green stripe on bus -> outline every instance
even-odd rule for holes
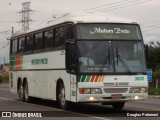
[[[81,79],[80,82],[84,82],[86,77],[84,74],[82,77],[81,75]]]
[[[10,59],[10,69],[14,69],[15,65],[16,65],[15,56],[11,56]]]
[[[84,81],[86,82],[90,82],[90,80],[91,76],[87,76],[86,80]]]
[[[77,76],[78,83],[79,81],[80,83],[81,77],[82,76]]]

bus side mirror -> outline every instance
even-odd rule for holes
[[[150,54],[149,53],[149,49],[148,45],[144,45],[145,50],[145,54],[147,61],[149,58]]]

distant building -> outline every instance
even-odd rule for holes
[[[0,64],[0,71],[1,71],[9,72],[9,64],[7,62],[4,66],[4,64]]]
[[[0,65],[0,71],[4,70],[3,69],[3,65],[1,63]]]
[[[9,64],[7,62],[5,65],[5,72],[9,72]]]

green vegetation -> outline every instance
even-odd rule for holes
[[[7,72],[3,72],[2,75],[2,83],[9,83],[9,73]]]
[[[149,82],[149,95],[153,95],[158,94],[160,95],[160,42],[150,42],[148,46],[149,46],[149,54],[150,56],[148,60],[147,61],[147,67],[148,69],[152,69],[153,71],[153,80],[150,84]]]
[[[148,95],[160,95],[160,89],[159,87],[156,91],[156,88],[149,88],[148,91]]]

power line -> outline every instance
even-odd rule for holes
[[[12,23],[17,21],[0,21],[0,23]]]
[[[45,22],[51,18],[53,18],[51,17],[53,16],[49,17],[46,19],[45,19],[38,24],[34,26],[33,27],[33,28],[38,26]]]
[[[152,0],[144,0],[146,1],[136,0],[131,1],[127,0],[123,0],[121,1],[112,3],[101,6],[95,7],[89,9],[83,10],[86,11],[90,10],[104,12],[99,10],[102,10],[107,11],[108,9],[111,10],[109,8],[113,8],[114,9],[112,10],[121,8],[131,6],[138,4],[139,4],[150,1]],[[109,6],[108,8],[103,8],[104,7],[106,7]],[[130,3],[134,3],[135,4],[130,4]],[[128,6],[123,6],[126,5]]]
[[[97,9],[97,8],[101,8],[101,7],[110,6],[115,4],[119,4],[119,3],[125,2],[125,1],[129,1],[129,0],[123,0],[118,2],[110,3],[111,4],[103,5],[104,6],[94,7],[94,8],[87,9],[83,11],[88,11],[88,10]],[[40,22],[39,24],[36,25],[34,27],[41,25],[42,23],[46,22],[49,19],[53,17],[49,17],[46,19]],[[127,3],[124,3],[124,4],[129,4],[129,3],[136,2],[137,0],[131,1]],[[114,7],[119,6],[119,5],[114,6]],[[138,0],[138,1],[140,1]],[[121,5],[121,4],[120,5]],[[113,6],[112,6],[113,7]],[[103,10],[103,9],[102,10]]]
[[[51,18],[54,18],[55,20],[56,16],[57,15],[64,15],[62,14],[56,14],[54,15],[53,15],[45,19],[39,23],[37,25],[33,26],[33,28],[38,26],[44,23]]]
[[[103,7],[109,6],[123,2],[128,1],[130,0],[121,0],[123,1],[115,2],[101,6],[91,8],[83,10],[86,11],[91,10]]]
[[[149,21],[146,25],[142,26],[142,29],[147,29],[142,31],[144,32],[151,31],[152,30],[159,29],[160,28],[160,24],[155,24],[158,23],[160,22],[160,21],[156,21],[155,23],[154,21],[152,22],[149,23]]]
[[[0,32],[10,29],[10,27],[4,27],[6,28],[2,28],[0,31]]]
[[[10,42],[7,42],[5,45],[0,48],[0,50],[4,49],[8,46]]]
[[[154,25],[143,26],[143,28],[147,28],[160,26],[160,24],[152,24]]]
[[[160,26],[156,26],[158,27],[153,27],[153,28],[142,31],[142,32],[146,32],[158,29],[160,29]]]
[[[141,0],[133,0],[128,2],[123,2],[122,4],[122,2],[119,4],[113,5],[106,8],[103,8],[95,10],[93,11],[100,11],[101,12],[103,10],[109,9],[113,9],[117,7],[127,5],[133,3],[135,3]]]
[[[62,14],[57,14],[53,15],[49,15],[51,16],[41,21],[36,25],[35,25],[31,28],[34,28],[42,24],[51,18],[54,18],[54,16],[59,15],[64,15]],[[54,8],[53,10],[53,8],[48,11],[54,11],[52,10],[57,11],[62,11]],[[64,9],[63,11],[65,12]],[[50,12],[50,13],[51,13],[52,12]]]
[[[4,31],[0,31],[0,34],[4,34],[8,32],[11,32],[11,30],[6,30]]]
[[[117,7],[109,9],[104,9],[99,12],[102,12],[107,11],[114,10],[126,7],[133,6],[138,4],[142,4],[153,0],[144,0],[146,1],[136,2],[132,4],[127,5],[125,5],[129,3],[126,3],[126,4],[119,7]]]
[[[141,23],[144,25],[152,23],[160,23],[160,20],[158,18],[157,20],[145,22]]]

